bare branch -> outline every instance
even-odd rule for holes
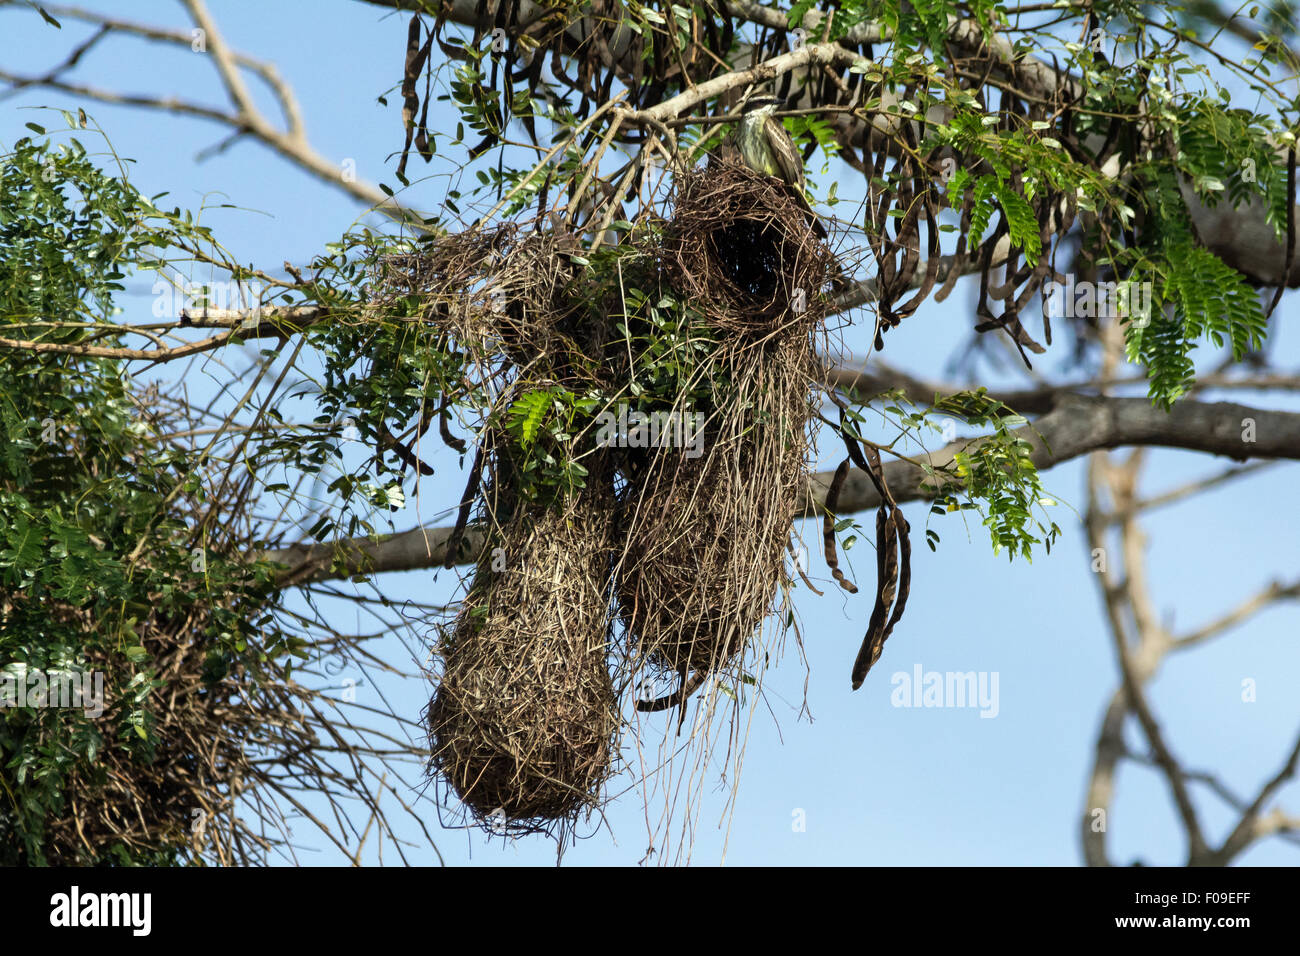
[[[0,350],[4,348],[42,353],[75,355],[133,361],[142,360],[161,364],[223,347],[236,339],[271,337],[284,339],[317,323],[330,314],[329,310],[315,306],[270,307],[257,310],[210,309],[195,313],[182,312],[182,318],[174,323],[143,326],[122,325],[117,328],[122,334],[137,333],[158,341],[153,332],[160,328],[177,329],[186,327],[227,329],[226,333],[172,347],[145,349],[0,338]],[[32,327],[51,323],[30,323]]]
[[[1135,503],[1135,510],[1140,511],[1153,510],[1179,501],[1235,480],[1254,474],[1263,469],[1274,466],[1275,462],[1263,461],[1224,470],[1219,473],[1197,481],[1188,483],[1172,490],[1150,498],[1140,499]]]
[[[1293,829],[1296,823],[1280,812],[1270,821],[1261,820],[1260,813],[1263,807],[1287,781],[1294,777],[1300,764],[1300,735],[1296,742],[1283,766],[1261,789],[1257,797],[1246,810],[1238,823],[1217,854],[1219,865],[1225,865],[1238,855],[1256,839],[1265,834]]]
[[[1186,635],[1174,642],[1174,649],[1183,650],[1204,642],[1236,626],[1270,605],[1284,599],[1300,599],[1300,580],[1286,586],[1275,580],[1266,588],[1240,604],[1233,610],[1201,628]]]
[[[234,109],[224,110],[177,97],[124,93],[60,79],[59,74],[74,64],[91,44],[85,43],[59,66],[43,75],[22,75],[0,69],[0,81],[10,84],[10,92],[33,86],[56,90],[78,97],[119,105],[151,109],[210,120],[231,127],[236,135],[248,135],[264,144],[295,165],[394,219],[410,220],[414,214],[377,187],[353,176],[344,176],[342,166],[317,153],[307,140],[300,109],[291,87],[281,77],[273,66],[239,54],[227,48],[202,0],[183,0],[205,35],[205,39]],[[100,25],[95,41],[111,31],[163,42],[191,44],[191,37],[185,33],[102,16],[76,7],[49,7],[50,12]],[[278,130],[257,108],[240,73],[241,66],[261,75],[275,94],[287,124],[287,131]]]
[[[202,0],[181,0],[204,35],[204,40],[242,125],[253,126],[261,117],[243,80],[240,70]]]

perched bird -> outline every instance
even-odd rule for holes
[[[742,106],[742,119],[733,136],[732,143],[738,150],[744,163],[755,171],[784,181],[810,215],[814,231],[822,238],[826,237],[825,229],[818,220],[804,192],[805,177],[802,159],[783,123],[774,115],[782,100],[772,95],[751,95]]]

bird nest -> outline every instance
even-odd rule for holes
[[[365,793],[363,785],[319,752],[326,725],[318,692],[290,680],[290,669],[271,647],[278,632],[268,619],[279,594],[264,572],[243,565],[241,556],[257,548],[252,536],[234,535],[231,560],[216,552],[208,556],[205,572],[222,587],[204,588],[202,574],[190,574],[190,549],[168,533],[169,515],[134,571],[154,605],[144,616],[121,622],[95,604],[93,592],[79,604],[49,596],[37,603],[20,591],[0,590],[0,631],[19,633],[38,626],[50,640],[43,659],[31,651],[23,665],[10,664],[2,677],[23,682],[28,694],[39,674],[51,692],[47,703],[0,709],[0,763],[7,763],[17,785],[0,805],[0,860],[8,864],[76,865],[212,863],[226,865],[257,865],[288,844],[284,794],[311,788],[331,803]],[[240,621],[257,621],[240,653],[217,638]],[[57,773],[46,776],[41,770],[39,746],[58,756]],[[196,498],[182,493],[174,505],[177,515],[200,504]],[[32,795],[48,788],[38,816],[31,816]],[[48,649],[60,645],[73,649],[65,656]],[[183,546],[184,565],[174,560]]]
[[[640,658],[671,671],[713,672],[733,659],[766,616],[784,576],[784,553],[806,484],[807,426],[811,413],[807,354],[801,347],[782,344],[776,348],[730,345],[717,358],[726,364],[733,386],[728,399],[710,416],[702,456],[692,461],[676,449],[656,449],[641,472],[631,478],[623,510],[626,538],[617,585],[620,612]]]
[[[424,322],[448,334],[476,361],[488,363],[502,354],[525,376],[545,374],[556,379],[560,369],[571,374],[589,369],[610,334],[602,312],[592,308],[591,276],[572,258],[578,248],[576,238],[568,232],[525,228],[508,222],[489,230],[441,236],[419,251],[381,256],[372,301],[381,308],[391,308],[399,299],[418,299]]]
[[[452,541],[458,545],[472,509],[487,540],[464,600],[439,640],[440,677],[425,714],[433,773],[473,818],[495,832],[546,830],[598,805],[621,727],[619,689],[635,685],[635,673],[713,672],[733,662],[767,615],[785,581],[784,551],[804,500],[817,345],[828,307],[826,291],[839,275],[835,257],[812,229],[809,213],[783,184],[739,166],[721,163],[680,177],[671,220],[640,222],[621,246],[597,256],[576,256],[573,235],[511,226],[436,238],[421,253],[388,259],[385,295],[393,300],[415,294],[427,321],[465,347],[491,401],[480,406],[479,448]],[[678,445],[597,447],[595,421],[579,417],[548,433],[552,403],[576,396],[604,411],[626,402],[654,415],[668,409],[706,419],[700,457]],[[584,486],[544,499],[524,488],[543,445],[549,464],[580,461],[590,471]],[[666,378],[642,365],[667,350],[670,335],[689,342],[690,356]],[[510,427],[540,397],[524,438]],[[627,639],[610,643],[617,622]]]
[[[314,778],[328,794],[323,777],[337,774],[312,755],[320,743],[319,724],[313,717],[315,693],[292,681],[276,681],[238,666],[214,684],[210,679],[208,648],[198,641],[174,642],[167,633],[142,637],[140,645],[155,662],[157,686],[147,697],[155,742],[152,746],[136,748],[108,741],[91,764],[75,768],[65,780],[68,804],[45,822],[42,851],[49,862],[63,865],[114,862],[152,857],[157,863],[202,859],[231,866],[265,862],[267,851],[284,842],[280,813],[273,805],[278,782],[292,777],[300,785]],[[102,654],[88,656],[87,667],[91,672],[132,666]],[[130,700],[110,701],[104,720],[118,722]],[[241,814],[240,800],[251,802],[262,821],[245,819]]]
[[[711,165],[677,175],[673,214],[665,235],[661,256],[671,282],[720,328],[739,333],[772,333],[794,326],[806,329],[825,321],[830,305],[828,293],[841,274],[837,257],[818,233],[813,215],[783,182],[733,162],[717,160]]]
[[[425,715],[430,741],[431,765],[478,820],[496,832],[540,830],[596,804],[604,781],[610,774],[619,721],[614,690],[608,667],[609,588],[614,510],[612,488],[595,480],[563,508],[509,507],[489,490],[485,498],[486,520],[504,519],[490,537],[469,592],[442,641],[442,676]]]

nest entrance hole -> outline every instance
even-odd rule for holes
[[[769,302],[775,297],[779,283],[785,272],[783,254],[788,240],[781,228],[771,219],[761,220],[741,218],[723,224],[710,232],[707,246],[721,273],[738,291],[760,302]]]

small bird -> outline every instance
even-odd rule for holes
[[[783,123],[773,115],[782,101],[772,94],[750,95],[742,107],[742,119],[733,137],[733,144],[738,150],[744,163],[754,171],[777,178],[785,182],[810,215],[814,231],[822,238],[826,237],[825,229],[818,220],[804,192],[805,176],[802,159]]]

